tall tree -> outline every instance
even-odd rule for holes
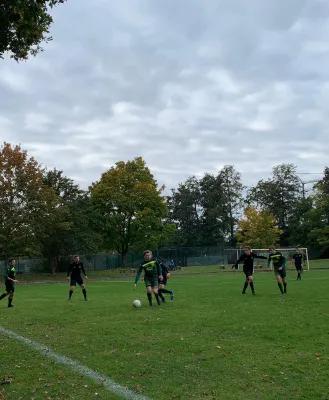
[[[148,247],[153,248],[157,246],[163,235],[163,221],[168,215],[168,211],[165,199],[161,194],[165,187],[158,189],[156,181],[142,158],[138,157],[131,161],[125,162],[121,161],[116,163],[115,167],[110,168],[107,172],[103,173],[100,180],[92,185],[90,189],[92,202],[103,216],[102,222],[103,226],[102,231],[105,239],[104,243],[107,250],[117,250],[121,255],[122,265],[125,265],[127,252],[131,249],[141,249],[142,247]]]
[[[255,207],[249,206],[244,210],[244,219],[240,220],[238,224],[238,229],[235,234],[240,247],[249,246],[255,249],[269,248],[270,245],[274,245],[278,243],[282,232],[277,226],[275,217],[267,210],[259,211]]]
[[[200,181],[194,176],[187,179],[184,183],[180,183],[177,189],[172,189],[172,194],[169,199],[170,221],[176,224],[179,237],[179,244],[183,246],[198,246],[202,244],[202,215],[203,211],[202,206]]]
[[[27,152],[23,151],[20,146],[13,146],[8,143],[4,143],[0,152],[0,256],[6,258],[15,255],[28,255],[38,250],[37,233],[40,226],[49,214],[50,206],[53,202],[55,197],[54,192],[44,185],[43,178],[43,173],[40,167],[33,157],[28,157]]]
[[[41,46],[42,42],[48,42],[53,39],[49,35],[49,29],[53,19],[49,12],[49,9],[67,0],[0,0],[0,58],[3,58],[3,54],[7,52],[11,52],[11,57],[17,61],[22,60],[26,60],[30,54],[34,56],[43,50]]]
[[[297,167],[292,164],[282,164],[273,168],[273,176],[266,181],[260,180],[258,184],[249,191],[247,198],[247,204],[256,206],[270,211],[276,218],[279,228],[284,231],[283,244],[288,244],[289,240],[289,227],[291,220],[294,216],[295,210],[302,197],[302,191],[301,184],[296,172]]]
[[[243,186],[241,178],[241,174],[235,170],[234,166],[230,165],[225,165],[219,173],[219,177],[222,183],[222,188],[224,196],[223,203],[224,209],[223,218],[223,222],[225,229],[229,234],[229,238],[232,246],[234,243],[234,232],[241,210],[243,202],[243,191],[245,187]]]
[[[40,232],[40,241],[43,256],[47,259],[52,268],[54,274],[61,265],[61,259],[76,253],[84,254],[97,251],[100,238],[96,231],[96,224],[99,218],[94,216],[96,212],[93,208],[86,192],[82,190],[71,179],[64,176],[62,171],[54,169],[45,171],[44,178],[44,184],[48,186],[56,195],[56,200],[53,202],[51,211]]]

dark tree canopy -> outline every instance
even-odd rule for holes
[[[42,42],[48,42],[53,39],[49,35],[49,29],[53,19],[49,12],[50,9],[57,5],[67,0],[0,0],[0,57],[2,58],[5,53],[11,53],[11,57],[17,61],[27,60],[30,54],[35,56],[43,50],[41,46]]]

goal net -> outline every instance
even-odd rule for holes
[[[281,252],[286,259],[286,269],[295,269],[295,265],[293,261],[293,256],[296,252],[296,248],[284,248],[282,249],[277,249],[275,250]],[[261,259],[254,259],[254,270],[266,270],[267,266],[267,260]],[[303,269],[309,270],[310,268],[307,248],[298,248],[301,250],[304,259],[303,264]],[[269,249],[252,249],[252,252],[267,257],[269,256]],[[237,249],[237,256],[239,257],[243,253],[244,249]],[[239,264],[239,269],[242,269],[242,264]],[[270,269],[274,269],[272,265],[270,265]]]

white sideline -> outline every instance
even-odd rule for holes
[[[0,326],[0,332],[26,344],[43,355],[50,358],[54,359],[57,363],[65,365],[75,372],[77,372],[84,376],[89,378],[95,382],[104,386],[108,391],[112,393],[120,396],[124,399],[131,400],[150,400],[150,398],[133,392],[116,383],[110,378],[100,374],[77,361],[71,359],[67,357],[59,355],[55,353],[49,348],[43,345],[17,334]]]

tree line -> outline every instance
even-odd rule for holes
[[[329,249],[329,169],[325,168],[322,177],[306,195],[293,164],[281,164],[274,168],[270,179],[259,181],[254,187],[248,188],[243,184],[241,175],[233,165],[224,166],[216,175],[205,173],[202,178],[190,177],[166,196],[164,186],[160,187],[143,159],[139,157],[126,162],[120,161],[101,175],[99,180],[91,184],[85,191],[61,171],[44,167],[19,146],[3,143],[0,153],[0,258],[5,259],[18,255],[28,257],[42,257],[53,271],[57,270],[62,257],[75,254],[90,254],[100,252],[116,252],[121,255],[121,261],[124,266],[127,253],[152,248],[180,246],[191,247],[208,246],[238,246],[249,245],[260,248],[273,244],[284,246],[312,246],[318,248],[325,256]]]

